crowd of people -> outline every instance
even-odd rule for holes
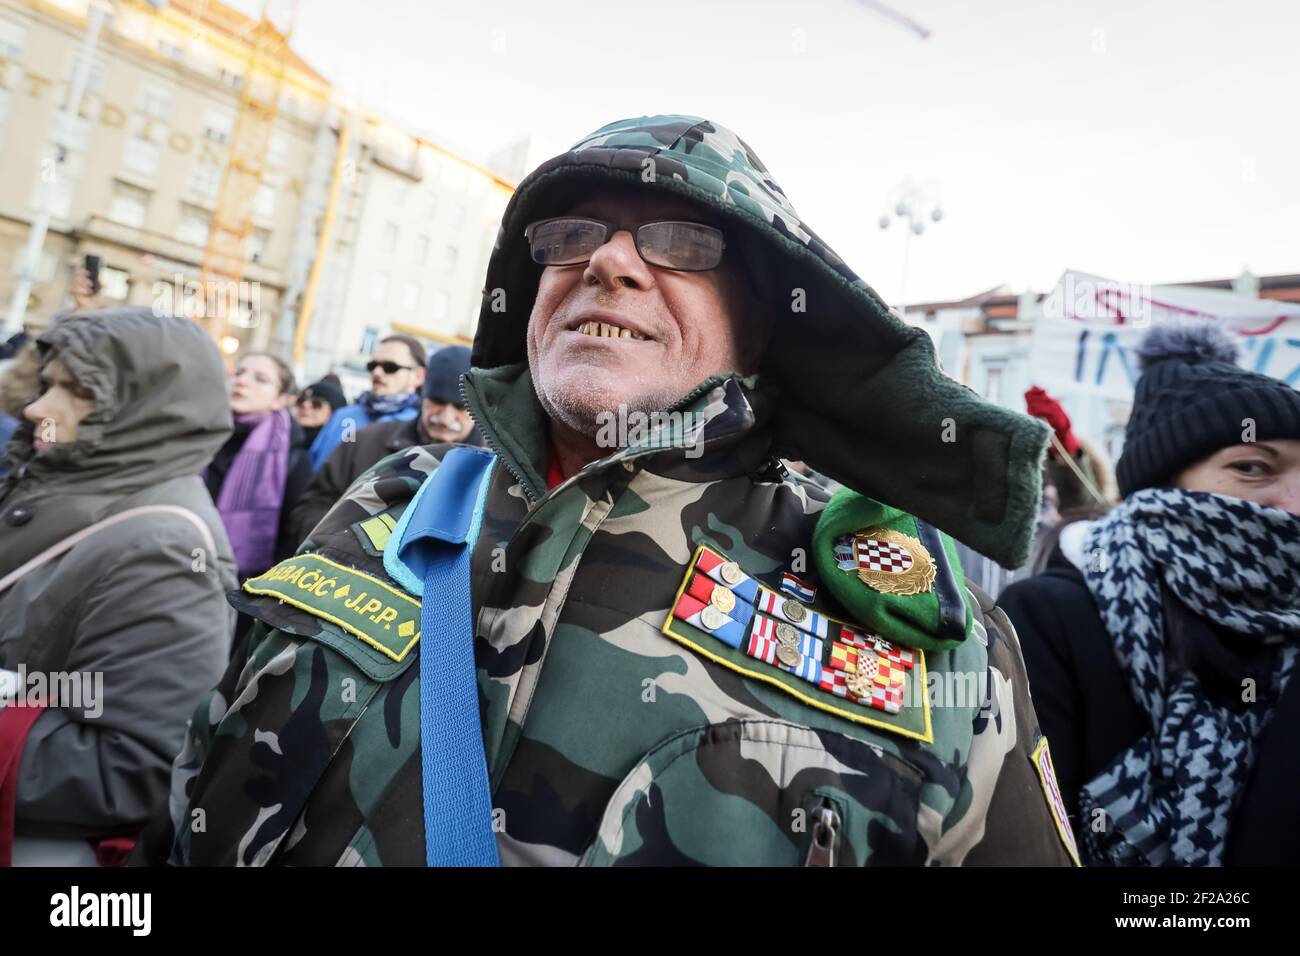
[[[471,626],[424,634],[441,656],[461,640],[481,705],[479,768],[508,821],[483,853],[499,862],[970,862],[1185,866],[1300,862],[1300,750],[1289,731],[1300,710],[1294,667],[1300,628],[1300,391],[1238,366],[1233,338],[1212,325],[1155,328],[1147,337],[1123,451],[1114,468],[1041,386],[1025,394],[1028,418],[978,402],[939,373],[927,340],[901,324],[799,220],[763,165],[724,128],[686,117],[616,123],[516,193],[487,279],[528,310],[482,315],[475,352],[390,334],[368,360],[371,388],[350,402],[333,374],[301,389],[281,356],[249,350],[230,366],[195,323],[142,308],[80,306],[10,348],[0,387],[6,443],[0,504],[0,702],[0,864],[150,862],[442,862],[421,822],[419,760],[432,758],[401,674],[432,682],[407,605],[430,607],[434,563],[419,550],[438,516],[473,512]],[[923,652],[930,673],[987,672],[1012,725],[987,720],[987,709],[872,698],[852,666],[835,683],[829,619],[864,670],[900,674]],[[686,416],[660,443],[594,444],[592,416],[623,404]],[[478,448],[489,469],[476,509],[446,504],[467,491],[436,484],[455,448]],[[677,192],[610,175],[612,152],[634,171],[652,143],[681,165]],[[24,698],[32,674],[94,675],[75,703],[51,692]],[[709,842],[664,817],[664,806],[699,808],[729,839]],[[977,437],[965,451],[927,443],[921,432],[950,415]],[[727,159],[732,209],[720,208],[698,141]],[[326,673],[357,679],[370,706],[332,702],[318,683]],[[786,279],[814,303],[790,322],[771,305]],[[990,598],[980,568],[1024,562],[1024,570]],[[780,817],[794,808],[812,811],[823,836],[784,832]],[[790,558],[826,539],[837,549],[805,568]],[[765,788],[746,777],[744,754],[774,770]],[[668,702],[636,711],[647,678]],[[880,574],[925,571],[914,583],[882,585]],[[671,762],[692,732],[693,771]]]
[[[418,373],[394,372],[387,357],[370,362],[373,388],[348,405],[338,378],[332,374],[298,392],[289,364],[268,352],[247,351],[227,370],[215,345],[195,323],[139,307],[99,308],[87,297],[78,310],[58,314],[38,338],[13,340],[0,396],[9,441],[0,501],[4,516],[0,564],[0,662],[21,701],[20,677],[33,672],[100,675],[97,691],[78,694],[94,707],[93,719],[61,700],[7,708],[0,694],[0,863],[73,864],[120,860],[162,795],[194,701],[222,676],[236,638],[250,622],[235,615],[226,593],[287,557],[354,479],[391,451],[437,440],[475,440],[455,384],[469,365],[469,349],[451,345],[432,353],[424,396],[404,390],[425,382],[425,347],[406,335],[383,340],[376,354],[400,354]],[[314,476],[310,450],[325,430],[335,440]],[[375,411],[386,401],[401,418]]]

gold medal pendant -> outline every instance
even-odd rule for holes
[[[853,550],[857,575],[864,584],[882,593],[904,596],[919,594],[932,590],[937,571],[935,561],[923,544],[913,537],[891,529],[861,531],[853,536]]]
[[[715,586],[710,595],[710,602],[713,607],[725,614],[729,614],[736,606],[736,599],[734,593],[730,590],[721,586]]]

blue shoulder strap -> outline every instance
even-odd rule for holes
[[[448,451],[437,470],[422,485],[395,528],[384,558],[385,570],[411,592],[422,597],[419,664],[421,745],[426,861],[429,866],[498,866],[499,862],[492,824],[492,807],[478,703],[470,581],[471,553],[481,525],[485,499],[495,455],[484,449],[460,446]]]

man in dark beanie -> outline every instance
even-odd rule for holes
[[[295,404],[298,421],[303,430],[306,442],[310,446],[322,428],[336,411],[347,405],[346,397],[337,376],[330,374],[303,389],[297,397]]]
[[[1291,687],[1300,628],[1300,391],[1236,365],[1237,344],[1217,326],[1162,326],[1147,334],[1138,351],[1142,370],[1117,474],[1124,502],[1103,518],[1067,525],[1044,574],[1009,586],[999,600],[1021,635],[1026,664],[1044,729],[1052,741],[1060,783],[1087,862],[1108,865],[1202,865],[1300,862],[1300,824],[1293,795],[1300,787],[1300,758],[1291,731],[1300,719],[1300,684]]]
[[[341,443],[316,473],[310,486],[300,499],[291,515],[296,541],[302,541],[355,480],[374,464],[393,453],[412,446],[452,442],[477,445],[482,444],[463,402],[459,387],[460,378],[470,367],[470,348],[452,345],[437,350],[427,361],[420,413],[416,419],[383,421],[360,429],[352,442]]]

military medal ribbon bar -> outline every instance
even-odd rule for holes
[[[879,714],[881,719],[902,717],[904,724],[880,724],[905,734],[929,737],[929,719],[927,701],[905,706],[908,674],[918,667],[924,675],[924,659],[920,652],[895,645],[854,625],[827,617],[793,596],[815,593],[815,589],[788,573],[782,575],[784,595],[762,584],[731,561],[704,545],[695,554],[662,631],[680,639],[689,637],[671,623],[677,621],[706,634],[748,659],[762,662],[788,680],[817,689],[829,698],[823,708],[872,724],[872,719],[845,709],[854,706]],[[761,676],[736,663],[731,665],[752,676]],[[830,700],[845,702],[835,706]]]

